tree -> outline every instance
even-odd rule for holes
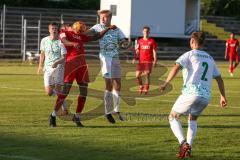
[[[229,16],[240,17],[240,0],[202,0],[202,15],[208,15],[225,16]]]

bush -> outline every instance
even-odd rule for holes
[[[202,15],[208,15],[223,16],[227,16],[240,17],[240,0],[202,0]]]
[[[0,0],[1,5],[2,4],[6,4],[8,6],[14,6],[29,7],[33,7],[50,8],[56,8],[71,9],[75,9],[92,10],[96,10],[100,8],[100,0],[75,0],[57,1],[39,0]]]

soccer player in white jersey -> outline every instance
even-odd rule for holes
[[[67,52],[64,46],[58,38],[58,25],[55,23],[50,23],[48,26],[49,31],[50,35],[46,37],[45,37],[41,40],[40,49],[41,52],[40,57],[39,65],[37,73],[40,74],[43,70],[44,74],[44,81],[45,91],[47,95],[52,96],[57,93],[61,92],[61,87],[63,84],[64,68],[65,56]]]
[[[192,49],[191,51],[185,53],[177,59],[175,64],[168,76],[167,79],[163,85],[160,85],[160,90],[163,91],[180,70],[182,70],[184,83],[183,82],[182,94],[178,98],[173,106],[169,116],[169,120],[170,126],[174,134],[177,138],[180,144],[180,148],[179,152],[177,156],[180,158],[184,158],[190,156],[192,144],[197,131],[197,118],[201,113],[207,106],[209,102],[211,95],[211,90],[212,78],[216,79],[220,93],[220,105],[225,108],[227,104],[225,93],[224,84],[219,71],[215,63],[213,58],[206,52],[202,50],[203,45],[205,38],[204,32],[193,32],[191,36],[190,45]],[[188,114],[189,116],[187,134],[186,139],[184,136],[182,127],[181,123],[179,119],[181,114]]]
[[[119,108],[120,102],[121,77],[121,71],[119,57],[119,45],[118,45],[121,41],[125,39],[125,37],[121,30],[118,28],[114,29],[116,30],[110,30],[101,38],[99,42],[100,46],[100,53],[99,55],[101,63],[101,71],[103,76],[105,80],[106,88],[104,95],[105,113],[106,118],[107,118],[110,123],[115,123],[115,121],[113,117],[112,118],[112,113],[117,114],[119,118],[119,119],[123,121],[123,117],[121,116]],[[109,26],[111,25],[111,21],[112,15],[111,11],[107,10],[102,10],[98,12],[98,14],[100,18],[100,24],[97,24],[93,26],[90,30],[97,32],[100,32],[105,29]]]

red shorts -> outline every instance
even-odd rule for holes
[[[136,70],[141,72],[148,71],[149,71],[150,74],[152,70],[152,67],[153,63],[149,62],[145,63],[138,63],[137,68],[136,66]]]
[[[239,62],[239,57],[237,53],[233,54],[229,54],[229,60],[232,61]]]
[[[84,64],[73,65],[73,63],[67,63],[65,64],[64,77],[64,83],[72,83],[76,78],[76,81],[78,84],[83,83],[88,83],[89,81],[88,67],[86,63]]]

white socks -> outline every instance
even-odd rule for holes
[[[105,114],[109,114],[113,111],[115,112],[119,112],[120,103],[120,99],[119,92],[115,90],[114,90],[111,92],[106,90],[104,94],[104,98],[105,110]]]
[[[172,120],[169,120],[170,126],[174,134],[177,138],[179,142],[179,144],[180,144],[185,140],[183,131],[182,126],[180,121],[175,119],[174,117]],[[188,122],[187,139],[187,143],[191,146],[192,146],[194,138],[195,138],[197,130],[197,121],[193,120],[189,120]]]
[[[177,138],[179,142],[179,144],[183,143],[181,142],[185,140],[182,127],[181,122],[177,120],[174,118],[171,120],[169,120],[170,126],[172,130],[172,131]]]
[[[106,90],[104,94],[104,100],[105,110],[105,114],[110,114],[112,110],[113,104],[113,97],[112,92]]]
[[[54,117],[58,116],[57,115],[56,111],[54,110],[51,115]]]
[[[190,120],[192,121],[188,121],[188,125],[187,138],[187,142],[191,147],[193,142],[193,141],[196,135],[197,129],[197,121],[196,121]]]
[[[112,91],[113,99],[114,112],[119,112],[120,110],[119,111],[120,103],[120,99],[119,92],[115,90]]]

